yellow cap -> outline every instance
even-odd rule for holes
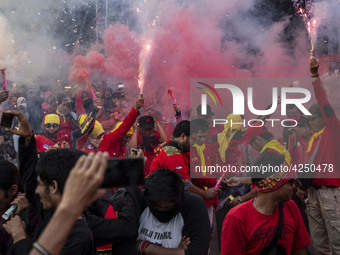
[[[60,125],[60,119],[58,115],[54,114],[49,114],[45,116],[45,119],[44,124],[52,123],[56,123],[56,124]]]
[[[95,135],[98,136],[105,132],[101,124],[96,120],[95,123],[93,130],[93,131],[90,133]]]
[[[120,122],[116,124],[116,127],[110,132],[114,132],[117,128],[118,130],[118,127],[123,123],[121,122]],[[131,127],[129,131],[128,130],[127,135],[132,135],[133,133],[133,127]]]
[[[101,124],[96,119],[94,127],[91,133],[92,134],[96,135],[97,136],[98,136],[105,132]],[[79,124],[82,126],[83,125],[85,120],[87,116],[87,114],[82,114],[79,118]]]

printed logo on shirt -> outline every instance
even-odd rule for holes
[[[178,170],[184,168],[181,166],[179,166],[174,169]]]
[[[153,216],[148,207],[143,211],[140,217],[140,225],[138,231],[138,240],[147,240],[151,242],[162,246],[166,248],[177,248],[181,240],[182,236],[182,229],[184,225],[184,221],[182,216],[180,213],[178,214],[168,222],[166,223],[159,222],[156,217]]]
[[[47,149],[51,147],[51,145],[47,144],[45,144],[44,143],[43,148],[47,150]]]

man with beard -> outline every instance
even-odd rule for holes
[[[41,155],[39,162],[36,151],[36,142],[31,128],[26,118],[18,111],[11,112],[18,117],[20,122],[20,126],[19,130],[8,130],[21,136],[19,140],[19,160],[20,180],[24,187],[25,194],[31,205],[37,211],[40,221],[32,235],[32,241],[36,241],[51,218],[58,206],[61,200],[65,183],[68,176],[78,159],[84,153],[80,151],[72,149],[62,149],[51,150]],[[82,254],[91,255],[96,253],[93,244],[93,237],[91,232],[84,217],[80,215],[74,225],[60,254]],[[18,227],[12,230],[16,236],[20,236],[20,239],[16,241],[13,247],[14,254],[28,254],[30,247],[23,228]]]
[[[150,170],[150,166],[153,159],[155,155],[154,150],[159,144],[165,142],[167,137],[165,132],[161,124],[155,114],[152,112],[153,116],[147,115],[140,117],[138,120],[137,126],[138,128],[134,130],[129,147],[130,148],[135,148],[144,150],[144,155],[147,159],[144,170],[145,177],[149,174]],[[156,124],[159,132],[154,130]]]
[[[57,134],[60,127],[60,119],[58,115],[54,114],[49,114],[45,116],[44,123],[44,133],[41,135],[36,135],[36,143],[38,152],[42,152],[47,150],[51,147],[55,147],[57,148],[59,147],[57,143]]]
[[[151,254],[155,255],[160,254],[184,254],[207,255],[210,239],[209,232],[209,221],[204,202],[201,198],[194,194],[184,192],[184,186],[181,176],[169,169],[159,169],[150,174],[146,181],[143,202],[142,213],[140,216],[140,223],[136,245],[137,250],[142,254]]]

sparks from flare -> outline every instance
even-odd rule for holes
[[[310,20],[310,19],[307,14],[307,9],[304,9],[301,7],[300,6],[297,12],[299,14],[303,17],[307,30],[308,34],[308,38],[310,42],[311,46],[311,56],[314,56],[314,45],[313,41],[312,36],[315,35],[316,19],[313,19],[312,23]]]
[[[140,94],[143,94],[143,90],[145,78],[146,76],[150,58],[151,46],[151,42],[149,41],[142,49],[139,56],[139,63],[140,61],[139,69],[138,82],[138,86],[140,90]]]

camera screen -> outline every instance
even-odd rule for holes
[[[102,186],[107,188],[112,187],[121,187],[133,185],[143,185],[144,181],[144,166],[143,159],[139,158],[129,158],[127,159],[113,159],[108,161],[108,165],[104,180]]]
[[[1,121],[0,122],[0,126],[7,128],[11,128],[13,123],[14,115],[12,114],[6,113],[2,113]]]

